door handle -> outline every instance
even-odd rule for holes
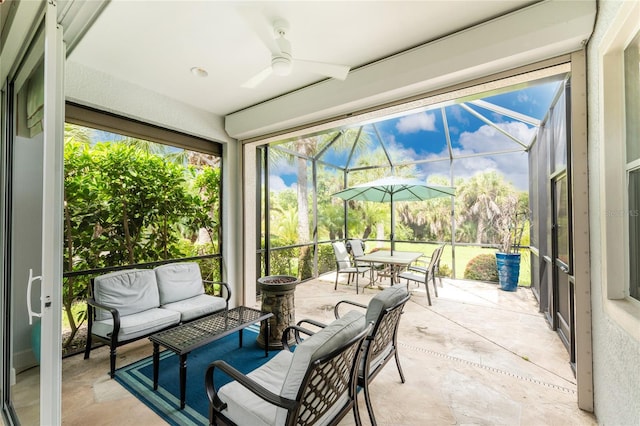
[[[570,269],[569,269],[568,265],[560,264],[558,265],[560,269],[563,273],[569,274]]]
[[[31,301],[31,297],[32,283],[37,280],[40,280],[42,283],[42,276],[33,276],[33,270],[29,268],[29,276],[27,288],[27,306],[29,318],[29,324],[32,325],[33,323],[33,317],[42,317],[42,313],[37,313],[32,310]]]

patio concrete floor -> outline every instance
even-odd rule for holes
[[[575,379],[568,361],[568,354],[556,333],[550,330],[542,314],[538,312],[535,297],[529,289],[520,288],[515,292],[502,292],[494,284],[444,279],[437,298],[432,294],[433,306],[428,306],[423,288],[417,289],[411,285],[412,295],[401,320],[399,332],[399,352],[406,383],[402,384],[394,362],[389,362],[370,387],[378,425],[447,425],[452,424],[499,425],[597,425],[593,416],[577,408]],[[89,361],[79,355],[63,360],[62,416],[64,425],[144,425],[163,424],[162,420],[117,383],[108,378],[108,347],[93,350]],[[380,290],[368,288],[356,296],[354,286],[339,284],[337,290],[333,289],[334,275],[329,274],[318,279],[300,284],[295,292],[296,320],[311,318],[326,322],[333,320],[333,307],[337,301],[346,299],[365,303]],[[152,345],[145,339],[118,349],[117,365],[122,366],[152,354]],[[359,403],[363,424],[370,424],[363,397],[359,397]],[[339,424],[347,426],[355,423],[351,415]]]

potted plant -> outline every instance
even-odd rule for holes
[[[496,223],[499,241],[499,250],[496,254],[496,264],[500,289],[507,291],[516,291],[518,285],[520,265],[520,244],[525,226],[529,219],[529,210],[520,207],[516,196],[508,196],[502,206],[501,211],[497,218]]]

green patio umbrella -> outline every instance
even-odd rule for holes
[[[343,199],[346,201],[360,201],[387,202],[391,203],[391,252],[393,255],[395,221],[393,205],[393,201],[423,201],[435,198],[450,196],[455,196],[455,188],[446,186],[429,185],[415,178],[405,178],[394,176],[390,176],[350,187],[335,193],[331,195]]]

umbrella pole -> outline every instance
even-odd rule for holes
[[[394,241],[395,221],[394,209],[393,196],[393,192],[391,192],[390,196],[391,216],[391,231],[390,235],[391,241],[391,256],[393,256],[394,246]]]

